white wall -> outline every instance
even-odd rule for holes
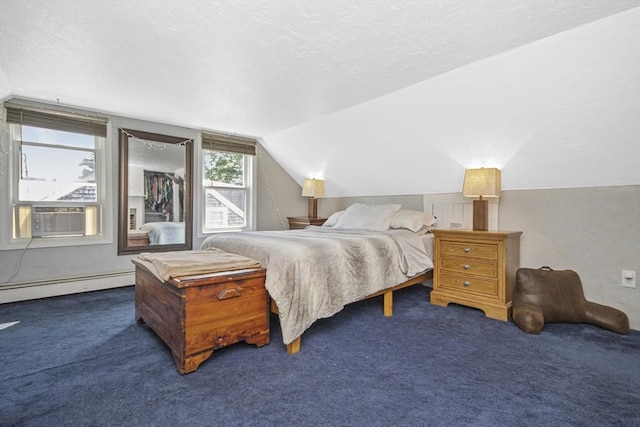
[[[640,184],[640,24],[640,8],[636,8],[463,67],[399,91],[264,138],[265,147],[299,183],[305,177],[325,177],[327,197],[460,192],[464,168],[494,165],[501,168],[503,189],[560,188]]]

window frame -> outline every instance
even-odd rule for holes
[[[256,176],[257,162],[256,155],[241,146],[247,145],[252,146],[255,153],[256,139],[207,133],[201,135],[199,141],[200,145],[197,151],[198,155],[196,160],[198,181],[197,186],[199,196],[198,219],[198,238],[204,238],[213,234],[229,232],[248,231],[255,230],[256,224],[256,217],[257,181]],[[205,150],[224,152],[243,155],[244,169],[244,184],[242,188],[246,192],[245,223],[245,227],[211,228],[206,228],[206,193],[208,189],[225,188],[239,189],[235,186],[213,185],[205,185],[204,169]],[[235,138],[240,141],[240,152],[233,150]],[[217,141],[222,141],[224,149],[216,149]],[[212,147],[211,139],[215,140]]]
[[[109,142],[111,133],[109,123],[106,118],[96,116],[87,112],[68,109],[54,109],[44,105],[19,104],[11,103],[2,104],[3,112],[4,131],[0,136],[2,143],[1,149],[7,156],[7,167],[3,168],[3,172],[8,172],[0,182],[0,187],[7,192],[7,203],[0,212],[0,227],[2,231],[0,241],[0,250],[11,250],[31,248],[41,248],[105,244],[113,242],[113,214],[108,201],[113,199],[112,185],[107,185],[112,174],[108,172],[112,169],[112,150]],[[80,122],[90,115],[97,117],[92,122],[98,121],[103,122],[104,135],[93,135],[95,142],[94,148],[89,150],[81,148],[77,151],[95,152],[94,168],[96,191],[96,201],[21,201],[19,191],[21,176],[21,146],[23,142],[21,135],[23,125],[58,130],[53,126],[37,126],[30,123],[18,123],[7,119],[7,108],[36,111],[42,116],[49,115],[52,121],[59,117],[68,117],[77,118]],[[49,206],[78,207],[76,206],[97,207],[99,217],[97,221],[98,233],[94,235],[84,235],[41,237],[23,237],[15,236],[18,218],[17,213],[20,208],[26,206],[35,207],[44,205]],[[73,147],[60,145],[61,149],[73,149]],[[64,130],[71,133],[84,133],[70,130]],[[27,145],[38,144],[28,140]],[[50,147],[56,148],[56,144],[49,144]]]

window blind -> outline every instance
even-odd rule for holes
[[[211,150],[250,155],[256,155],[256,140],[251,138],[218,134],[202,133],[202,148]]]
[[[87,118],[60,112],[61,113],[43,111],[39,109],[16,105],[6,104],[7,116],[7,123],[11,123],[51,129],[68,132],[78,133],[102,137],[106,137],[107,133],[107,120],[100,118]]]

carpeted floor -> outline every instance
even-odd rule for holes
[[[182,377],[176,370],[169,350],[148,327],[135,324],[133,287],[10,304],[0,305],[0,324],[20,321],[15,325],[0,330],[0,425],[13,426],[387,426],[640,426],[640,331],[623,336],[588,325],[548,324],[541,335],[527,335],[514,324],[487,319],[480,311],[455,305],[444,308],[428,304],[429,287],[415,286],[396,293],[394,318],[382,316],[382,297],[347,306],[339,315],[319,321],[303,336],[301,353],[288,356],[281,341],[277,318],[272,316],[271,344],[261,348],[241,343],[219,350],[195,372]]]

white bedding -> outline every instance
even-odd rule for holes
[[[421,235],[422,240],[427,254],[430,259],[433,260],[434,235],[431,232]]]
[[[150,222],[142,225],[140,229],[149,233],[149,244],[153,245],[162,244],[181,244],[185,243],[185,222]]]
[[[210,236],[203,242],[202,249],[213,247],[258,260],[267,271],[265,286],[278,307],[284,344],[290,344],[318,319],[329,317],[340,311],[345,305],[404,282],[417,275],[433,268],[433,264],[425,249],[422,237],[408,230],[369,231],[357,230],[335,230],[325,227],[309,227],[303,230],[222,233]]]

